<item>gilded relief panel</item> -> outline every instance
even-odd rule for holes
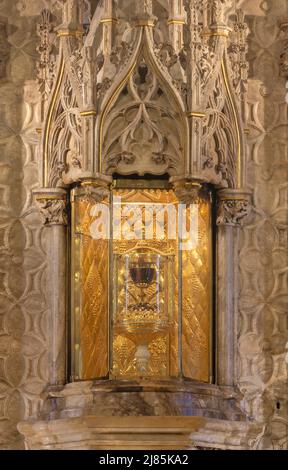
[[[93,224],[102,213],[103,207],[107,206],[107,200],[103,200],[101,205],[86,197],[80,199],[76,195],[73,205],[74,224],[72,230],[72,263],[73,271],[72,282],[73,290],[72,313],[72,329],[73,333],[72,342],[73,369],[72,374],[74,379],[86,379],[106,377],[108,373],[108,362],[109,358],[108,343],[108,317],[109,303],[108,290],[109,268],[109,240],[104,238],[94,238],[92,232]]]
[[[114,226],[113,252],[115,261],[126,256],[126,259],[136,257],[146,264],[149,263],[153,270],[161,260],[167,260],[171,265],[170,273],[165,277],[165,281],[173,290],[173,303],[166,313],[161,309],[157,310],[158,318],[155,317],[155,311],[145,309],[141,312],[137,306],[141,291],[146,290],[146,297],[145,302],[155,307],[155,301],[162,291],[163,298],[160,302],[167,303],[169,296],[164,286],[157,290],[157,284],[155,280],[148,285],[134,283],[129,279],[129,293],[136,299],[131,306],[134,312],[132,322],[138,323],[145,337],[144,316],[147,325],[150,317],[151,321],[160,323],[160,317],[165,324],[165,315],[167,322],[166,327],[160,328],[152,333],[152,323],[146,333],[146,339],[148,343],[148,350],[149,362],[145,370],[137,371],[137,337],[128,335],[126,331],[119,332],[117,319],[123,314],[123,302],[120,296],[116,299],[114,294],[114,323],[115,327],[113,335],[113,364],[112,375],[118,377],[131,377],[139,375],[158,377],[166,377],[178,374],[178,359],[179,355],[177,338],[178,322],[178,270],[177,247],[178,243],[176,237],[169,239],[168,226],[168,207],[177,214],[177,200],[173,191],[156,189],[127,190],[115,190],[114,197],[114,203],[118,199],[119,203],[114,204],[114,212],[121,210],[120,227]],[[167,268],[163,266],[160,270],[164,277]],[[115,278],[113,285],[116,286],[122,280]],[[118,273],[116,269],[116,276],[122,276]]]
[[[72,346],[73,366],[72,377],[77,380],[107,377],[109,361],[110,377],[117,378],[182,376],[207,383],[210,377],[211,293],[211,240],[210,201],[201,198],[191,205],[180,205],[173,190],[147,189],[118,189],[113,191],[113,205],[106,198],[99,204],[76,189],[73,199],[72,262]]]
[[[211,207],[209,202],[204,200],[199,199],[197,202],[198,224],[198,238],[196,246],[191,249],[184,250],[182,255],[183,271],[183,301],[182,299],[183,317],[183,372],[184,376],[198,381],[209,382],[211,373],[210,355],[211,341],[212,305],[212,251],[211,230],[212,226],[211,221]]]

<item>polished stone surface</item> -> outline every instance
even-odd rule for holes
[[[241,396],[233,387],[220,387],[208,384],[201,384],[190,381],[175,379],[154,381],[143,380],[135,381],[114,381],[76,382],[67,385],[63,388],[53,389],[47,392],[44,407],[38,418],[51,419],[95,414],[99,416],[198,416],[235,421],[240,421],[246,419],[239,407]]]
[[[86,416],[79,418],[74,418],[45,421],[23,422],[18,425],[19,431],[25,435],[26,449],[31,450],[158,450],[194,450],[198,448],[241,450],[249,448],[248,441],[256,435],[259,430],[244,423],[213,420],[196,417],[110,417]]]

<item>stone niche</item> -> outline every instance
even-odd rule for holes
[[[40,39],[38,68],[41,99],[39,133],[41,137],[39,146],[41,186],[32,193],[41,214],[48,246],[46,291],[49,304],[48,328],[49,370],[48,384],[42,395],[42,408],[17,426],[24,438],[27,449],[248,449],[256,446],[263,430],[262,424],[249,421],[238,385],[239,369],[238,335],[240,318],[238,301],[241,287],[239,276],[239,248],[243,227],[251,215],[251,193],[247,178],[246,134],[248,65],[246,60],[248,27],[243,12],[234,12],[231,0],[209,0],[199,9],[198,0],[131,2],[126,0],[97,2],[67,0],[62,2],[62,21],[58,21],[45,4],[38,28]]]

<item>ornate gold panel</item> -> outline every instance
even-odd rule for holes
[[[159,337],[150,342],[149,347],[150,358],[149,363],[149,376],[156,377],[165,377],[178,375],[178,260],[175,258],[174,269],[174,286],[173,313],[169,330],[166,334]],[[177,239],[171,241],[168,237],[167,228],[167,221],[164,217],[165,224],[163,237],[160,240],[156,235],[156,227],[154,223],[152,239],[131,240],[113,240],[113,254],[124,254],[141,252],[154,253],[165,255],[174,255],[178,252],[177,243]],[[151,189],[139,189],[133,190],[125,189],[119,190],[114,191],[114,199],[121,197],[121,204],[129,207],[129,204],[146,205],[151,204],[157,206],[159,204],[164,206],[168,204],[174,205],[176,212],[178,202],[173,191],[169,190]],[[112,375],[118,377],[132,377],[137,375],[134,357],[136,348],[133,342],[114,331],[113,348],[113,364]],[[125,231],[125,217],[123,217],[121,223]],[[115,285],[117,280],[113,283]]]
[[[210,343],[212,316],[211,312],[212,308],[212,255],[211,232],[211,208],[208,200],[198,199],[198,243],[196,248],[182,252],[182,290],[183,294],[182,305],[182,364],[184,376],[199,381],[208,382],[210,379]]]
[[[157,221],[153,220],[149,239],[125,239],[125,232],[130,214],[129,204],[140,207],[139,220],[145,216],[145,207],[173,206],[178,224],[179,212],[179,202],[176,197],[174,191],[165,189],[115,189],[113,193],[113,204],[107,200],[102,202],[116,214],[117,206],[121,206],[120,224],[122,237],[116,238],[117,227],[112,224],[113,239],[94,239],[91,234],[91,228],[101,209],[92,199],[76,190],[73,204],[72,263],[72,344],[73,376],[77,379],[90,379],[110,376],[114,378],[131,378],[139,376],[135,359],[137,348],[131,338],[115,327],[116,315],[120,300],[115,301],[115,287],[120,280],[114,259],[141,253],[149,257],[158,256],[170,260],[172,268],[169,287],[169,328],[158,336],[151,337],[148,346],[149,366],[144,376],[161,378],[180,376],[199,381],[208,382],[210,377],[210,353],[212,286],[211,211],[211,206],[208,196],[196,201],[198,218],[198,239],[196,247],[180,251],[179,226],[175,227],[176,239],[171,238],[168,228],[167,212],[164,211],[164,229],[161,237],[157,236]],[[154,295],[152,285],[147,291],[149,295]],[[134,297],[139,295],[138,288],[134,287]],[[188,217],[188,225],[194,223]]]
[[[96,218],[91,215],[91,210],[97,206],[93,200],[86,197],[76,197],[73,206],[74,219],[72,239],[74,245],[72,265],[74,262],[74,279],[72,279],[74,287],[74,327],[74,354],[74,376],[79,379],[86,379],[106,377],[108,373],[109,350],[108,331],[109,289],[109,239],[93,239],[90,232],[91,226]],[[108,200],[101,203],[107,204]]]

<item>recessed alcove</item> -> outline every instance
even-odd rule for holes
[[[60,47],[57,75],[46,110],[47,115],[41,145],[43,187],[34,192],[49,238],[48,267],[50,304],[49,317],[49,382],[43,396],[44,402],[35,422],[23,425],[23,432],[30,435],[31,446],[45,446],[45,437],[37,435],[37,421],[53,423],[57,437],[69,447],[74,427],[79,448],[99,448],[106,428],[99,431],[97,418],[115,418],[114,426],[119,426],[119,417],[127,416],[145,427],[145,433],[157,434],[157,447],[163,445],[165,432],[159,431],[159,417],[172,426],[168,434],[186,436],[185,448],[194,447],[190,435],[194,431],[202,443],[201,432],[209,439],[210,428],[215,429],[214,443],[217,448],[227,430],[230,437],[229,445],[233,446],[233,433],[237,432],[237,446],[241,447],[248,434],[237,383],[238,260],[239,256],[238,239],[242,223],[250,209],[250,192],[245,189],[246,179],[244,134],[240,100],[231,75],[231,59],[227,49],[229,30],[226,3],[219,2],[219,11],[209,7],[199,11],[195,2],[136,2],[135,15],[127,16],[127,3],[107,1],[97,8],[86,36],[83,31],[83,12],[71,1],[71,9],[65,8],[62,26],[58,28]],[[123,449],[129,429],[121,428]],[[58,426],[60,420],[68,434],[64,438]],[[50,443],[50,431],[44,423],[44,434]],[[171,442],[164,448],[174,448]],[[179,428],[179,417],[184,420]]]
[[[191,204],[180,203],[171,184],[166,179],[144,178],[116,179],[110,196],[97,203],[80,187],[72,191],[71,265],[72,293],[71,315],[72,333],[72,361],[71,374],[72,380],[108,378],[128,379],[144,377],[157,378],[180,377],[208,383],[213,381],[213,357],[215,350],[213,343],[213,286],[212,205],[212,193],[207,189],[203,189]]]

